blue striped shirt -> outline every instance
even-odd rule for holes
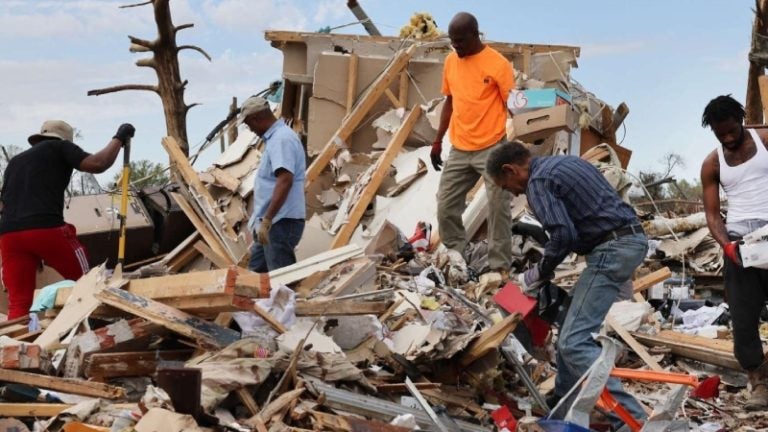
[[[549,235],[540,269],[542,275],[546,277],[551,276],[555,269],[570,252],[585,254],[604,241],[611,231],[629,225],[639,223],[633,208],[623,201],[599,171],[591,164],[576,156],[551,156],[549,157],[533,157],[530,163],[529,178],[526,193],[530,207]]]

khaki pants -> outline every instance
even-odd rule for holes
[[[498,187],[485,173],[486,158],[497,145],[478,151],[464,151],[453,148],[443,168],[438,193],[438,220],[440,237],[445,246],[463,253],[468,240],[461,216],[466,208],[466,195],[482,176],[484,180],[488,198],[488,215],[489,266],[493,270],[509,270],[512,262],[511,229],[511,212],[510,205],[513,194]]]

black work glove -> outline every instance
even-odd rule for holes
[[[120,125],[116,133],[113,137],[121,141],[122,145],[124,146],[130,138],[133,138],[135,133],[135,127],[129,123],[125,123]]]
[[[441,157],[442,149],[442,141],[436,140],[432,145],[430,155],[431,162],[435,171],[440,171],[443,164],[443,161]]]

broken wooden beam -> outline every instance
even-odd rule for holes
[[[112,306],[148,320],[167,328],[172,331],[192,339],[203,349],[220,349],[234,342],[240,338],[239,332],[219,326],[215,324],[193,316],[174,308],[148,298],[142,297],[125,290],[107,288],[96,294],[97,298],[103,302]]]
[[[126,290],[139,296],[162,302],[190,298],[215,297],[239,295],[247,297],[269,297],[269,275],[250,272],[246,270],[232,266],[228,268],[140,279],[133,279],[127,282]],[[57,293],[54,307],[60,307],[64,305],[72,292],[73,288],[60,288]]]
[[[460,359],[461,366],[467,366],[499,347],[510,333],[515,329],[522,317],[521,313],[515,313],[506,317],[481,333],[480,336],[469,345]]]
[[[663,267],[663,268],[634,280],[633,281],[633,293],[639,293],[648,289],[653,286],[670,278],[673,275],[668,267]]]
[[[111,378],[122,377],[149,376],[153,375],[161,361],[185,361],[191,357],[193,350],[161,350],[157,351],[124,352],[104,353],[93,353],[86,358],[83,365],[83,372],[86,377],[99,381],[104,381]]]
[[[33,417],[40,418],[53,417],[65,410],[75,406],[74,404],[58,403],[0,403],[0,417]],[[134,410],[138,409],[137,404],[132,403],[118,404],[111,404],[109,408],[118,409]]]
[[[416,46],[412,45],[397,52],[391,62],[377,77],[360,98],[351,111],[344,119],[341,125],[308,168],[305,177],[305,190],[309,189],[310,185],[317,179],[336,153],[338,149],[345,145],[348,140],[374,105],[389,87],[394,80],[407,65],[414,53]]]
[[[125,393],[122,388],[110,385],[77,379],[61,378],[30,373],[5,369],[0,369],[0,381],[22,384],[79,395],[112,399],[118,399],[124,397]]]
[[[338,301],[334,300],[324,301],[307,301],[299,300],[296,304],[296,316],[323,316],[346,315],[364,315],[369,314],[380,315],[387,311],[391,302],[383,301],[364,301],[360,302],[354,301]]]
[[[311,410],[310,414],[312,418],[312,422],[315,430],[329,431],[334,432],[359,432],[363,431],[380,432],[407,432],[412,429],[409,428],[391,425],[380,421],[362,419],[350,416],[342,416]]]
[[[729,341],[717,339],[711,339],[698,336],[689,335],[667,330],[662,330],[659,334],[654,336],[638,333],[631,333],[637,340],[647,346],[661,346],[669,348],[673,354],[702,362],[725,367],[737,370],[742,370],[733,353],[733,343]]]
[[[93,295],[106,286],[107,280],[104,264],[92,269],[77,281],[65,303],[63,308],[42,334],[35,339],[34,343],[46,349],[58,343],[61,337],[76,326],[98,307],[99,302]]]
[[[397,156],[421,114],[421,106],[417,104],[413,107],[389,142],[384,152],[377,160],[375,164],[371,167],[372,171],[370,178],[346,216],[346,221],[334,238],[330,248],[334,249],[348,244],[358,224],[371,201],[375,196],[383,180],[390,169],[391,164]]]

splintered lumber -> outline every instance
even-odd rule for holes
[[[298,398],[305,390],[303,387],[298,389],[292,390],[284,393],[277,398],[262,409],[260,413],[245,421],[245,425],[250,425],[260,421],[267,421],[277,414],[288,408],[292,401]]]
[[[267,274],[256,273],[231,266],[223,269],[186,273],[148,278],[129,280],[125,289],[136,295],[165,303],[172,303],[184,309],[183,305],[187,302],[202,298],[218,298],[231,299],[235,295],[247,297],[269,297],[269,278]],[[55,307],[62,307],[70,296],[74,288],[60,288],[57,293]]]
[[[189,188],[189,192],[197,208],[192,211],[199,210],[201,217],[224,248],[226,253],[221,255],[229,258],[234,263],[238,263],[246,252],[244,238],[236,234],[233,229],[227,222],[223,214],[218,210],[217,203],[196,173],[174,137],[167,136],[162,139],[162,144],[168,153],[171,161],[171,166],[175,168]],[[209,241],[209,246],[219,253],[214,246]],[[186,214],[188,212],[182,208]]]
[[[335,300],[323,301],[307,301],[299,300],[296,304],[296,316],[323,316],[346,315],[363,315],[370,314],[379,315],[387,311],[390,302],[384,301],[365,301],[361,302],[353,301],[339,301]]]
[[[171,273],[176,273],[198,255],[198,252],[191,246],[201,238],[199,232],[195,231],[166,255],[160,262],[165,265]]]
[[[633,351],[654,371],[664,371],[663,367],[649,354],[645,347],[640,344],[622,325],[609,315],[606,318],[606,322]]]
[[[176,192],[170,192],[171,195],[196,229],[205,242],[209,245],[214,252],[223,257],[233,265],[234,261],[230,255],[226,250],[226,247],[216,234],[210,230],[204,220],[197,215],[192,206],[184,197],[184,196]]]
[[[219,326],[148,298],[142,297],[125,290],[107,288],[96,294],[97,298],[103,302],[117,308],[156,323],[172,331],[192,339],[203,349],[220,349],[239,339],[239,333],[233,330]]]
[[[45,331],[34,340],[34,344],[39,345],[45,349],[59,342],[60,338],[76,326],[101,304],[94,295],[106,286],[105,264],[103,264],[92,269],[77,281],[61,310]]]
[[[373,106],[389,87],[394,80],[409,62],[415,50],[415,44],[397,52],[391,62],[374,81],[360,98],[352,110],[344,119],[340,127],[326,144],[320,153],[307,170],[305,177],[305,190],[309,190],[310,185],[316,180],[334,156],[338,148],[342,147],[357,128]]]
[[[715,365],[726,367],[737,370],[741,370],[740,366],[733,354],[733,342],[719,339],[711,339],[698,336],[689,335],[667,330],[663,330],[659,334],[654,336],[638,333],[631,333],[638,341],[647,346],[661,346],[669,348],[673,354]]]
[[[318,271],[326,270],[341,262],[351,259],[363,257],[364,253],[362,249],[356,245],[349,245],[344,247],[328,251],[308,258],[286,267],[270,272],[269,276],[272,284],[276,286],[283,285],[288,285],[303,280]]]
[[[634,280],[633,283],[633,292],[638,293],[648,289],[653,286],[670,278],[673,275],[668,267],[663,267],[663,268]]]
[[[203,241],[197,241],[193,247],[197,251],[207,259],[213,263],[216,267],[221,268],[226,268],[232,264],[230,260],[219,254],[215,252]]]
[[[473,341],[462,356],[459,363],[463,366],[467,366],[499,347],[510,333],[515,329],[518,323],[522,318],[521,313],[515,313],[506,317],[502,320],[494,324],[489,328],[483,331],[478,338]]]
[[[391,164],[397,156],[421,114],[421,106],[417,104],[413,108],[405,118],[396,132],[392,137],[383,154],[379,157],[374,165],[370,179],[363,189],[358,198],[347,215],[345,223],[336,235],[331,245],[332,249],[347,245],[365,211],[371,201],[375,196],[377,191],[390,168]]]
[[[167,350],[161,351],[122,352],[110,353],[94,353],[87,357],[84,363],[84,373],[86,377],[101,381],[117,377],[148,376],[154,373],[161,361],[185,361],[191,357],[193,350]]]
[[[53,417],[65,410],[75,406],[74,404],[54,403],[0,403],[0,417]],[[125,404],[111,404],[110,407],[114,409],[122,409],[133,410],[137,408],[137,405],[133,403]]]
[[[22,384],[74,394],[86,396],[114,399],[123,398],[125,394],[122,388],[100,383],[77,379],[61,378],[18,371],[4,369],[0,369],[0,381]]]

